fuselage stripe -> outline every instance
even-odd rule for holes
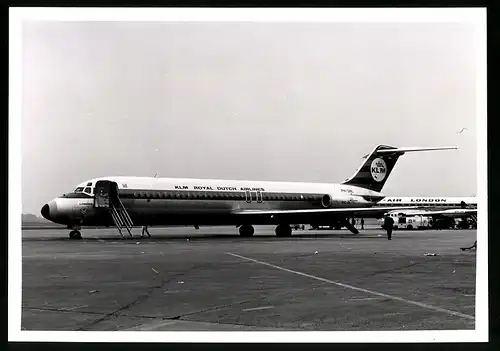
[[[170,190],[157,190],[135,189],[120,189],[118,194],[121,199],[164,199],[187,200],[232,200],[271,201],[321,201],[324,194],[272,192],[252,191],[239,191],[235,192],[227,191],[200,191]]]

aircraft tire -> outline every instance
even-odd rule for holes
[[[69,234],[69,238],[72,239],[78,239],[76,240],[82,239],[81,233],[80,232],[76,230],[72,230]]]
[[[276,236],[279,237],[291,237],[292,235],[292,230],[290,226],[286,225],[278,225],[275,230]]]
[[[239,229],[240,236],[245,237],[249,237],[253,236],[254,232],[254,227],[251,225],[241,225]]]

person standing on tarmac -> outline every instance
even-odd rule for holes
[[[364,218],[361,218],[360,222],[361,226],[361,229],[364,230]]]
[[[384,230],[385,228],[387,232],[387,236],[388,240],[391,240],[392,233],[394,221],[389,215],[386,215],[384,219]]]
[[[148,226],[142,226],[142,230],[141,237],[145,237],[144,236],[145,231],[150,239],[151,237],[151,236],[148,230]]]

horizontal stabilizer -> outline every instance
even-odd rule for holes
[[[446,150],[457,149],[460,147],[456,146],[449,146],[447,147],[406,147],[400,148],[384,149],[376,150],[377,155],[378,154],[397,153],[402,153],[420,151],[425,151]]]

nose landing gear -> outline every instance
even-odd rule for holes
[[[292,235],[292,230],[290,226],[286,224],[281,224],[276,227],[275,232],[277,237],[291,237]]]
[[[74,226],[68,226],[68,229],[72,229],[69,234],[69,238],[78,240],[82,239],[82,236],[80,231],[82,227],[78,226],[72,225]]]
[[[82,239],[81,232],[77,230],[72,230],[69,234],[69,238],[72,239]]]

